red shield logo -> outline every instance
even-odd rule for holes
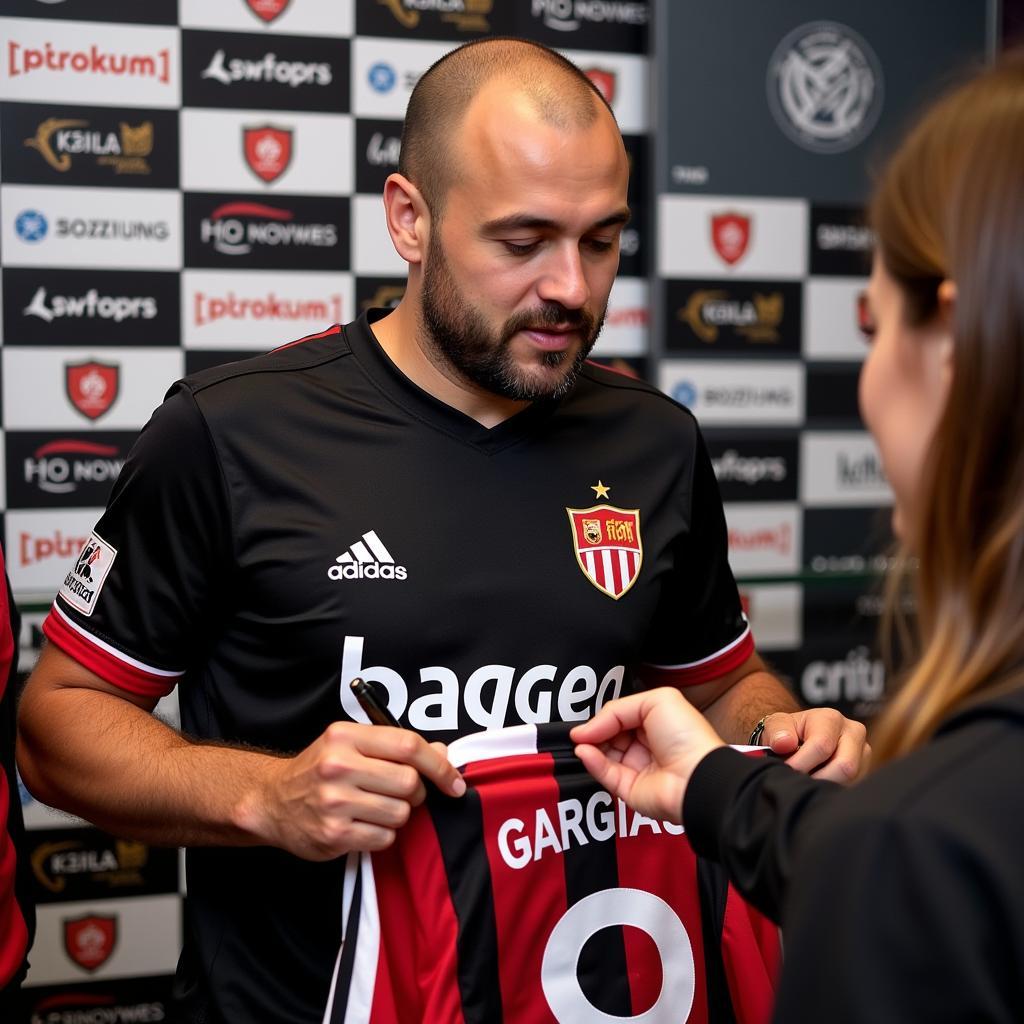
[[[627,510],[605,505],[599,505],[583,510],[566,508],[572,531],[574,550],[578,564],[589,581],[607,596],[617,600],[629,590],[638,578],[643,556],[638,509]]]
[[[711,237],[714,248],[723,261],[731,266],[737,263],[746,253],[750,239],[751,221],[749,217],[733,212],[722,213],[711,217]]]
[[[609,105],[613,104],[615,97],[617,76],[614,70],[599,68],[592,68],[584,69],[584,73],[598,90]]]
[[[243,129],[243,143],[245,159],[251,170],[264,182],[271,183],[284,173],[291,161],[293,150],[293,130],[262,126]]]
[[[272,22],[282,14],[289,4],[291,0],[246,0],[247,5],[254,14],[266,23]]]
[[[65,364],[65,381],[66,393],[71,403],[82,415],[91,420],[96,420],[108,411],[118,396],[120,369],[119,364],[105,364],[95,361],[77,364]]]
[[[63,926],[65,949],[70,959],[88,972],[93,972],[103,965],[110,957],[117,943],[117,917],[90,915],[74,919],[64,919]]]

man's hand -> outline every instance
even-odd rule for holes
[[[336,722],[296,757],[270,760],[256,787],[241,801],[236,824],[264,841],[308,860],[330,860],[352,850],[382,850],[393,843],[397,829],[406,823],[413,808],[425,799],[424,778],[447,794],[460,797],[467,788],[458,771],[448,762],[444,744],[429,744],[415,732],[395,728]]]
[[[453,797],[463,794],[465,785],[442,744],[429,744],[413,731],[337,721],[305,749],[291,757],[241,746],[191,741],[150,714],[157,698],[137,695],[100,678],[53,645],[46,646],[22,696],[19,709],[18,763],[27,787],[44,802],[79,815],[115,834],[154,844],[174,846],[276,846],[309,860],[329,860],[351,850],[374,850],[388,846],[414,806],[423,800],[425,779]]]
[[[847,784],[864,773],[871,761],[865,726],[842,716],[835,710],[824,708],[801,710],[793,696],[783,683],[768,671],[756,652],[741,665],[730,672],[707,683],[686,687],[687,700],[702,710],[720,735],[732,743],[745,744],[755,722],[765,715],[765,725],[760,743],[786,759],[793,768],[820,778]]]
[[[772,713],[765,718],[761,743],[786,759],[786,763],[795,769],[819,778],[846,784],[852,782],[866,771],[870,763],[871,750],[865,726],[859,722],[843,717],[838,711],[826,707],[801,711]]]

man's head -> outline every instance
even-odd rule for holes
[[[628,164],[621,137],[606,103],[582,72],[550,50],[518,40],[494,39],[466,45],[437,62],[419,81],[407,112],[399,174],[391,177],[385,196],[393,239],[410,266],[410,291],[418,303],[424,354],[446,376],[463,387],[521,401],[557,394],[569,387],[599,331],[618,261],[618,236],[627,217]]]
[[[539,44],[512,38],[497,37],[469,43],[453,50],[434,63],[419,79],[409,99],[403,125],[398,172],[417,185],[436,220],[441,218],[449,186],[460,176],[461,166],[452,143],[469,108],[482,88],[493,79],[501,76],[507,87],[526,95],[543,121],[562,128],[590,126],[599,114],[595,99],[610,113],[603,96],[581,70],[558,53]]]

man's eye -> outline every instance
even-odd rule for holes
[[[537,241],[521,243],[505,240],[503,243],[510,254],[523,256],[531,254],[539,244]]]
[[[610,251],[615,245],[615,240],[594,238],[586,240],[587,245],[593,252],[600,253],[605,253]]]

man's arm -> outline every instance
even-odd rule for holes
[[[860,723],[843,717],[837,710],[825,708],[802,710],[786,686],[768,671],[756,651],[739,667],[713,681],[688,687],[683,691],[688,700],[701,710],[722,738],[731,743],[746,743],[756,724],[766,718],[761,743],[786,758],[791,767],[817,777],[839,782],[850,782],[866,769],[871,754],[865,727]]]
[[[25,784],[40,800],[81,816],[114,833],[161,845],[273,845],[310,860],[327,860],[353,849],[376,850],[388,846],[414,806],[424,798],[422,775],[453,795],[460,795],[465,785],[439,745],[432,746],[411,731],[336,722],[300,754],[286,757],[263,751],[190,741],[150,715],[155,701],[134,695],[109,684],[51,645],[45,648],[22,696],[19,712],[18,762]]]

